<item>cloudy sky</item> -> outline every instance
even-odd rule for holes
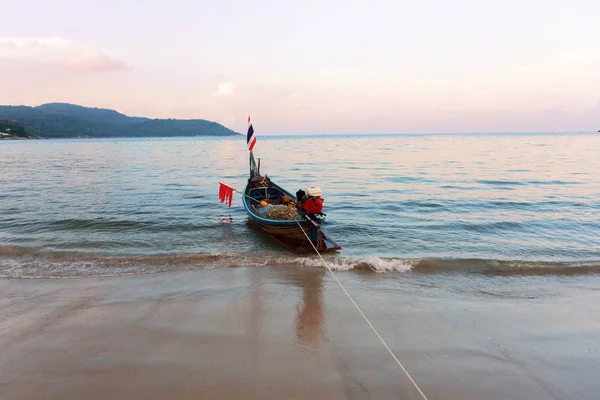
[[[0,0],[0,104],[36,105],[48,102],[66,102],[114,109],[132,116],[213,119],[235,130],[245,131],[247,112],[252,112],[256,133],[375,133],[564,131],[600,129],[600,0],[409,1],[399,0],[242,1],[162,0]]]

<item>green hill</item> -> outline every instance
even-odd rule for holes
[[[0,106],[0,120],[12,121],[17,123],[24,128],[23,136],[31,136],[39,138],[92,138],[115,137],[163,137],[186,136],[220,136],[237,135],[237,133],[215,122],[199,119],[188,120],[168,119],[154,119],[139,117],[129,117],[114,110],[106,109],[92,108],[63,103],[49,103],[37,107],[19,106]]]

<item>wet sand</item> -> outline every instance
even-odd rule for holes
[[[7,399],[104,399],[108,398],[181,399],[215,398],[224,399],[417,399],[421,397],[329,275],[319,268],[231,268],[109,278],[0,280],[0,398]],[[353,272],[338,275],[429,399],[597,399],[600,392],[600,291],[593,285],[583,292],[578,288],[551,295],[532,289],[536,296],[508,296],[487,292],[474,296],[452,291],[452,279],[436,278],[439,284],[431,284],[417,274],[364,276]]]

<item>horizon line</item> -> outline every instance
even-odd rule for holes
[[[426,136],[461,135],[517,135],[522,134],[544,135],[563,134],[599,134],[600,132],[591,130],[589,131],[574,130],[570,131],[493,131],[485,132],[481,131],[463,132],[437,132],[415,133],[292,133],[288,134],[282,133],[259,133],[257,137],[270,137],[293,136]]]

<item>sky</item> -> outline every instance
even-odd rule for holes
[[[0,104],[33,106],[49,102],[65,102],[117,110],[128,115],[162,118],[201,118],[216,121],[236,131],[245,132],[248,112],[258,134],[515,132],[597,131],[600,127],[600,0],[409,1],[399,0],[244,1],[162,0],[0,0]]]

